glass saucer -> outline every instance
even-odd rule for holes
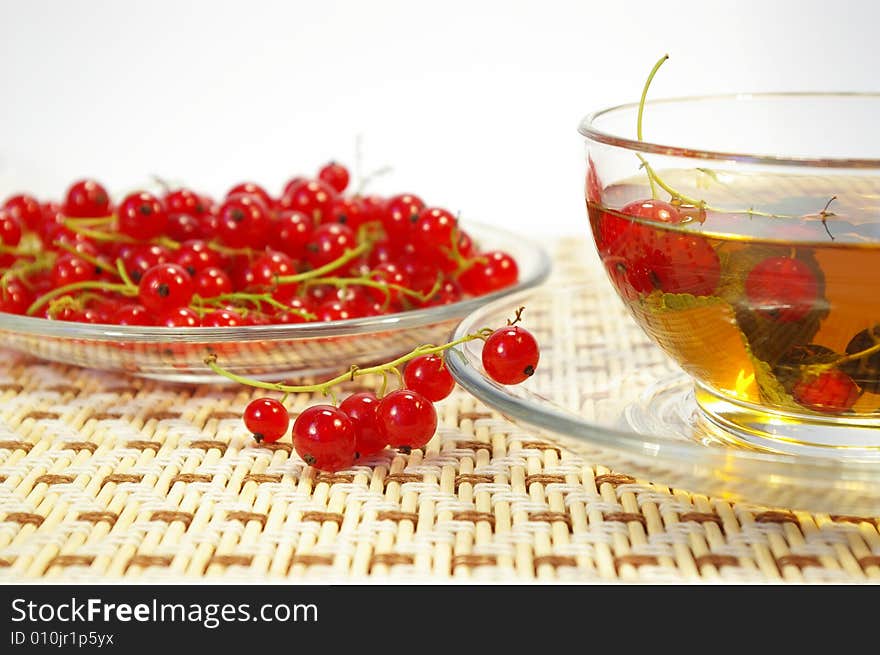
[[[741,442],[704,417],[696,401],[693,381],[640,330],[599,270],[591,277],[584,277],[582,286],[550,286],[497,300],[472,313],[457,327],[454,338],[488,327],[503,325],[524,304],[523,325],[535,334],[541,347],[541,359],[535,375],[522,385],[505,387],[490,380],[481,367],[481,341],[465,343],[446,359],[455,378],[467,391],[514,421],[550,432],[564,445],[595,462],[648,481],[728,500],[835,514],[880,516],[880,459],[851,457],[837,452],[784,453]]]

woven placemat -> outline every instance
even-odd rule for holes
[[[322,474],[305,465],[286,443],[256,447],[241,423],[242,410],[255,393],[243,388],[173,385],[47,363],[5,351],[0,354],[0,581],[95,582],[168,582],[202,580],[234,582],[386,580],[607,581],[663,582],[724,581],[856,582],[880,579],[880,534],[877,520],[738,505],[641,480],[583,459],[543,435],[517,427],[460,390],[438,405],[441,426],[426,450],[404,455],[389,451],[345,473]],[[595,261],[583,242],[568,240],[557,245],[556,284],[577,276]],[[318,399],[302,396],[292,399],[293,412]]]

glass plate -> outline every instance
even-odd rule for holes
[[[443,306],[373,317],[309,324],[251,326],[232,328],[178,328],[100,325],[58,321],[0,313],[0,344],[46,360],[94,368],[121,371],[140,376],[172,381],[217,383],[226,381],[202,363],[206,355],[216,352],[220,365],[235,373],[276,381],[291,375],[306,376],[340,372],[355,364],[362,366],[388,360],[423,343],[443,342],[461,318],[487,302],[540,284],[550,273],[550,258],[540,246],[518,235],[483,225],[470,223],[465,228],[483,250],[505,250],[517,260],[520,277],[517,285],[495,293]]]
[[[530,294],[507,297],[481,308],[462,321],[455,333],[456,338],[484,327],[502,326],[518,306],[525,305],[524,326],[536,335],[542,350],[537,373],[524,384],[508,387],[495,383],[482,371],[480,340],[461,345],[446,359],[452,374],[465,389],[512,420],[553,433],[560,442],[593,461],[652,482],[735,501],[829,513],[868,516],[880,515],[880,460],[861,460],[828,455],[799,455],[765,451],[740,444],[703,418],[694,398],[692,381],[636,325],[600,270],[585,277],[583,286],[563,287],[546,286]]]

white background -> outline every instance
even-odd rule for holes
[[[97,176],[116,192],[144,185],[153,172],[215,194],[241,180],[254,179],[277,193],[286,177],[313,172],[330,158],[353,165],[356,136],[362,134],[364,170],[391,165],[395,171],[375,184],[376,192],[410,191],[471,218],[541,235],[584,231],[582,144],[575,128],[585,112],[637,98],[648,69],[664,51],[673,57],[655,81],[651,96],[757,90],[878,90],[880,5],[866,2],[592,1],[567,2],[381,1],[244,2],[0,1],[0,196],[21,187],[57,197],[74,177]]]

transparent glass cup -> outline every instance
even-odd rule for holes
[[[782,93],[683,98],[651,101],[644,106],[642,139],[638,138],[639,105],[633,103],[597,112],[583,119],[580,129],[586,144],[585,194],[592,236],[609,279],[637,322],[695,381],[695,396],[703,418],[749,446],[780,451],[850,457],[880,457],[880,132],[872,128],[880,111],[880,94],[819,93]]]

